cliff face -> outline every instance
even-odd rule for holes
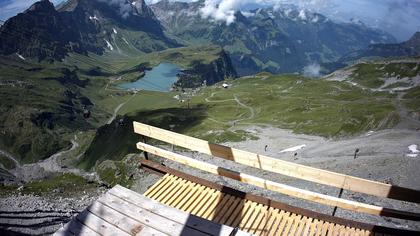
[[[127,0],[120,1],[90,0],[70,0],[62,4],[56,9],[50,1],[42,0],[32,5],[29,9],[6,21],[0,29],[0,55],[7,55],[18,53],[23,56],[40,60],[61,60],[69,53],[73,52],[83,54],[90,52],[97,54],[101,54],[107,50],[112,51],[120,45],[134,45],[135,49],[144,52],[154,51],[156,49],[163,49],[178,45],[165,36],[159,22],[145,3],[141,1],[131,2]],[[138,38],[143,38],[140,46],[138,42]]]
[[[198,87],[204,84],[208,85],[212,85],[223,80],[227,78],[237,78],[237,72],[233,66],[230,58],[224,50],[221,50],[217,59],[207,64],[205,64],[199,61],[193,61],[191,69],[185,70],[179,75],[179,79],[175,85],[179,87],[186,88],[191,88]]]

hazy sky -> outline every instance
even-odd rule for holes
[[[208,17],[212,17],[220,20],[231,21],[235,20],[231,16],[232,12],[243,8],[250,5],[275,5],[281,3],[295,4],[308,9],[322,13],[335,20],[348,21],[352,18],[357,18],[369,25],[380,28],[392,34],[400,41],[408,39],[415,31],[420,31],[420,0],[206,0],[206,8],[201,12]],[[24,10],[37,0],[0,0],[0,19],[5,20]],[[56,4],[64,0],[52,0]],[[146,0],[146,2],[156,2],[159,0]],[[193,0],[183,0],[187,2]]]

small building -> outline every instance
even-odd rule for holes
[[[226,89],[229,88],[229,84],[225,83],[224,84],[223,82],[222,87]]]

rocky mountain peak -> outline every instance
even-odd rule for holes
[[[24,13],[37,12],[48,12],[55,11],[55,8],[53,4],[48,0],[43,0],[36,2],[27,9]]]
[[[144,0],[130,0],[132,5],[136,10],[138,15],[145,17],[148,17],[155,18],[155,17],[153,12],[145,2]]]
[[[419,46],[420,44],[420,33],[419,31],[415,33],[414,34],[407,42],[409,44],[411,44]]]

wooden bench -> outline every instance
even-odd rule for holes
[[[378,182],[333,172],[298,164],[277,159],[212,143],[199,139],[140,123],[134,121],[133,126],[136,133],[174,145],[179,146],[194,151],[246,165],[266,171],[269,171],[295,178],[340,188],[342,190],[352,191],[379,197],[393,199],[415,203],[420,203],[420,191],[403,187]],[[410,212],[398,210],[331,196],[279,183],[231,170],[215,165],[188,157],[147,144],[143,142],[139,142],[136,147],[143,151],[211,173],[222,176],[294,197],[322,204],[363,213],[397,218],[418,221],[420,220],[420,214],[416,212]],[[404,233],[412,233],[414,232],[408,231]]]

